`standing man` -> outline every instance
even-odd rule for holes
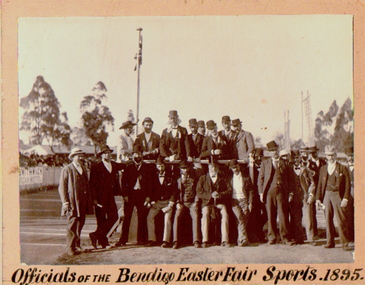
[[[125,121],[119,129],[123,129],[124,133],[119,137],[118,156],[118,161],[127,161],[131,159],[132,155],[132,151],[134,143],[134,140],[132,136],[134,131],[134,126],[137,124],[130,122],[132,121]]]
[[[231,128],[231,121],[230,116],[225,115],[225,116],[222,117],[222,122],[223,130],[219,131],[219,135],[225,138],[227,142],[228,148],[227,158],[234,158],[235,152],[234,148],[236,147],[235,142],[235,133]]]
[[[163,130],[160,143],[160,155],[164,158],[168,158],[169,161],[178,160],[185,160],[187,157],[186,153],[187,145],[187,138],[188,134],[186,128],[180,126],[181,121],[176,110],[170,110],[169,113],[169,119],[168,123],[170,126]]]
[[[354,242],[355,237],[354,228],[355,227],[354,222],[354,156],[353,147],[349,147],[345,149],[345,153],[347,157],[347,165],[349,170],[351,182],[351,193],[348,205],[346,208],[347,217],[348,223],[347,221],[348,227],[348,236],[349,242]]]
[[[133,148],[132,163],[129,163],[126,167],[122,177],[122,194],[124,202],[124,210],[125,214],[123,222],[122,231],[119,241],[114,246],[125,246],[128,240],[130,224],[134,207],[136,207],[138,217],[137,240],[137,244],[141,245],[145,244],[147,235],[147,228],[146,221],[150,199],[152,192],[150,177],[151,170],[149,170],[149,166],[143,162],[142,153],[142,145],[136,144]]]
[[[152,184],[153,192],[151,199],[151,209],[150,209],[147,217],[148,235],[148,246],[152,246],[156,244],[155,221],[155,217],[161,210],[164,214],[164,224],[163,243],[160,247],[166,248],[171,246],[172,213],[175,202],[175,197],[177,190],[176,181],[167,169],[162,156],[157,159],[156,165],[157,171],[153,178],[151,178],[150,183]]]
[[[204,138],[200,158],[210,158],[208,157],[213,156],[217,159],[223,159],[227,157],[227,154],[229,150],[228,142],[225,136],[222,135],[217,132],[217,127],[216,123],[212,120],[209,120],[206,125],[207,125],[208,133],[207,137]]]
[[[229,166],[232,171],[231,181],[232,187],[232,209],[238,223],[238,240],[237,242],[238,246],[248,246],[249,242],[247,231],[246,229],[250,213],[252,211],[253,195],[253,186],[250,178],[246,175],[243,174],[248,172],[246,171],[242,171],[236,159],[232,159],[229,164]]]
[[[144,130],[144,132],[143,132],[137,136],[135,143],[135,145],[140,145],[142,148],[142,155],[144,160],[156,160],[158,156],[159,152],[160,136],[154,132],[152,130],[154,121],[149,117],[144,118],[144,119],[142,123]]]
[[[281,239],[284,244],[291,245],[293,244],[289,241],[289,235],[288,208],[289,196],[293,196],[293,193],[289,193],[290,177],[290,171],[287,164],[282,160],[279,159],[279,151],[277,143],[274,141],[270,141],[267,145],[270,157],[272,158],[267,159],[262,162],[258,180],[258,188],[261,202],[265,203],[268,216],[268,245],[275,244],[277,241],[277,215],[279,218],[279,230]]]
[[[186,161],[182,161],[179,166],[181,174],[177,181],[177,186],[178,192],[176,198],[176,210],[173,228],[173,249],[176,249],[180,247],[179,241],[181,233],[180,232],[180,225],[186,211],[189,210],[192,221],[193,243],[196,248],[199,248],[201,243],[201,232],[200,228],[199,211],[196,194],[196,185],[197,181],[192,171],[191,165]]]
[[[209,169],[209,173],[205,175],[200,176],[196,189],[198,198],[202,208],[202,247],[204,248],[208,247],[208,243],[210,239],[209,234],[209,228],[211,219],[211,215],[214,215],[216,207],[221,212],[221,246],[229,247],[229,219],[227,209],[227,204],[232,196],[232,190],[231,183],[221,175],[218,172],[218,163],[213,159],[211,159],[208,167]]]
[[[192,162],[195,158],[199,158],[201,151],[204,138],[204,136],[199,133],[198,132],[198,124],[197,120],[194,118],[189,120],[189,125],[191,132],[192,133],[188,135],[187,154],[189,163],[190,162]]]
[[[315,174],[313,178],[315,184],[317,188],[318,186],[319,171],[322,166],[326,165],[326,161],[322,158],[319,158],[318,153],[319,153],[319,149],[315,146],[309,148],[310,159],[309,165],[310,169],[315,171]]]
[[[111,153],[114,151],[107,145],[105,145],[100,148],[98,155],[102,160],[91,168],[90,177],[90,181],[91,195],[95,210],[95,213],[97,221],[97,227],[96,231],[89,234],[93,247],[97,249],[97,242],[104,248],[109,245],[107,235],[110,230],[118,218],[118,212],[114,196],[121,194],[118,176],[118,171],[123,168],[122,164],[117,163],[111,160]]]
[[[92,211],[92,207],[89,202],[90,200],[90,195],[88,179],[86,168],[82,166],[81,161],[84,155],[84,152],[78,148],[73,148],[68,158],[73,161],[62,169],[58,190],[62,201],[62,216],[67,216],[68,220],[67,229],[66,242],[67,254],[71,256],[78,254],[81,252],[80,240],[81,232],[85,222],[85,218],[88,211]]]
[[[234,157],[239,160],[243,160],[246,163],[250,162],[249,161],[249,156],[251,155],[255,148],[254,140],[252,134],[249,132],[242,130],[242,123],[239,118],[232,121],[232,128],[234,132],[234,142],[235,144],[233,149],[234,153]]]
[[[346,209],[351,193],[351,184],[349,171],[347,167],[341,164],[336,161],[336,154],[335,147],[331,145],[327,145],[325,148],[325,154],[328,164],[321,167],[319,175],[319,182],[316,194],[317,204],[324,205],[325,209],[327,243],[324,248],[331,248],[335,247],[335,228],[333,220],[335,215],[337,221],[340,239],[343,249],[348,251],[348,228],[346,216]]]
[[[198,133],[202,135],[204,138],[206,134],[205,123],[203,120],[199,120],[198,123]]]

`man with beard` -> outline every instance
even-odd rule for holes
[[[97,221],[97,227],[96,231],[89,234],[93,247],[96,248],[98,243],[104,248],[109,245],[107,234],[117,220],[118,218],[118,213],[114,195],[120,195],[120,188],[118,178],[118,171],[122,169],[123,165],[115,162],[111,160],[111,154],[113,150],[106,145],[105,145],[100,148],[98,155],[101,156],[102,160],[91,168],[90,177],[90,181],[91,195],[95,209],[95,213]]]
[[[152,194],[152,189],[150,181],[150,176],[151,170],[149,170],[150,166],[144,163],[142,157],[142,145],[136,144],[133,148],[132,162],[127,165],[123,173],[122,180],[122,194],[124,202],[124,208],[125,216],[123,222],[121,235],[119,241],[114,245],[119,246],[124,246],[128,242],[130,223],[134,207],[136,207],[138,219],[137,238],[137,244],[141,245],[145,244],[147,235],[147,229],[146,220],[150,198]]]
[[[318,204],[325,208],[326,228],[327,243],[324,248],[335,248],[335,235],[336,233],[333,218],[336,217],[337,221],[340,239],[343,249],[348,251],[348,228],[346,216],[346,209],[351,193],[351,183],[349,171],[347,167],[341,164],[336,161],[336,154],[335,147],[331,145],[327,145],[325,148],[325,154],[328,164],[321,167],[319,175],[319,182],[316,194],[317,204]]]
[[[188,135],[187,141],[188,139],[187,147],[187,151],[188,161],[191,162],[196,158],[199,158],[201,152],[203,140],[204,140],[204,136],[198,133],[198,124],[197,120],[194,118],[189,120],[189,125],[191,132],[192,133]]]
[[[151,207],[148,214],[147,218],[148,234],[148,242],[147,246],[153,246],[156,244],[155,221],[155,217],[162,211],[164,214],[164,223],[163,242],[161,246],[164,248],[171,247],[172,212],[175,202],[175,197],[177,190],[176,181],[173,177],[170,172],[167,168],[162,157],[158,157],[156,164],[157,171],[155,175],[151,178],[150,183],[153,189],[153,193],[151,199]]]
[[[243,160],[246,163],[248,163],[250,154],[254,151],[255,146],[253,137],[251,133],[246,131],[242,130],[242,123],[239,118],[238,119],[232,120],[232,128],[234,133],[233,146],[234,153],[234,157],[239,160]]]
[[[87,212],[92,210],[92,205],[90,205],[90,195],[89,186],[86,168],[82,164],[84,153],[80,148],[73,148],[68,158],[73,161],[63,168],[61,173],[59,186],[58,189],[62,203],[62,211],[61,215],[68,218],[66,239],[67,243],[66,250],[67,248],[67,254],[71,256],[78,254],[82,251],[80,243],[81,231],[84,225]]]
[[[154,132],[152,130],[154,121],[149,117],[145,117],[142,123],[144,130],[145,131],[138,135],[134,144],[136,145],[140,145],[142,149],[142,155],[144,160],[156,160],[158,156],[159,152],[160,136]]]
[[[291,176],[289,167],[285,162],[279,159],[279,150],[276,141],[272,141],[267,144],[269,154],[272,158],[262,161],[261,168],[258,179],[258,188],[261,202],[265,203],[268,216],[268,245],[275,244],[277,241],[277,215],[279,218],[279,226],[280,236],[283,243],[289,245],[293,245],[289,240],[288,204],[289,198],[294,193],[289,193],[290,178]]]
[[[207,137],[205,137],[203,142],[202,149],[200,156],[201,159],[210,158],[208,157],[212,156],[216,159],[223,159],[227,158],[227,155],[229,151],[228,148],[228,144],[227,140],[225,136],[223,136],[217,132],[217,127],[216,123],[212,120],[209,120],[206,125],[207,125],[208,133]]]
[[[212,214],[215,217],[215,209],[219,209],[221,216],[221,246],[229,247],[229,219],[227,209],[227,204],[232,196],[232,188],[230,183],[223,175],[218,172],[218,163],[213,159],[211,159],[208,166],[209,172],[205,175],[200,176],[196,190],[202,209],[202,247],[204,248],[208,247],[208,242],[213,239],[209,237],[209,231]]]
[[[179,244],[181,232],[180,234],[181,223],[185,213],[189,210],[192,221],[193,243],[196,248],[199,248],[201,243],[201,236],[199,215],[199,207],[197,202],[196,193],[196,183],[197,183],[195,175],[194,175],[190,164],[186,161],[182,161],[179,166],[180,166],[181,175],[177,181],[177,186],[178,192],[176,196],[176,210],[173,228],[173,249],[179,248],[180,244]]]
[[[134,131],[134,127],[136,124],[130,121],[125,121],[119,129],[123,129],[124,133],[119,137],[118,154],[118,161],[128,161],[131,159],[132,155],[132,149],[134,144],[134,140],[132,136]]]

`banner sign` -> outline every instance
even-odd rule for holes
[[[41,184],[43,181],[43,167],[33,167],[31,168],[20,168],[20,174],[19,181],[19,185],[39,184]]]

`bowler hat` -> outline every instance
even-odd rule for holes
[[[129,121],[124,122],[120,128],[118,129],[126,129],[126,128],[135,126],[136,124],[128,120]]]
[[[189,168],[191,166],[189,162],[186,160],[182,160],[179,165],[180,168]]]
[[[263,148],[255,148],[254,153],[255,151],[255,155],[259,156],[263,156],[264,153]]]
[[[208,120],[210,121],[207,121],[206,125],[208,130],[211,130],[215,128],[216,127],[216,123],[212,120]]]
[[[157,158],[156,165],[160,165],[164,164],[164,158],[160,156]]]
[[[353,155],[354,151],[353,147],[351,146],[352,147],[347,147],[345,150],[345,154],[348,155]]]
[[[325,145],[324,153],[325,155],[329,155],[337,153],[336,152],[335,147],[332,145],[327,145],[326,147]]]
[[[236,120],[232,120],[232,126],[237,126],[241,124],[241,123],[240,119],[234,119]]]
[[[273,140],[274,141],[269,141],[271,142],[267,143],[267,147],[269,151],[273,151],[278,149],[278,147],[277,143]]]
[[[154,123],[152,119],[149,117],[145,117],[143,121],[142,120],[142,124],[143,126],[144,122],[151,122],[153,124]]]
[[[135,153],[141,153],[143,152],[143,148],[141,144],[135,144],[134,143],[132,152]]]
[[[75,155],[84,154],[86,154],[79,148],[73,148],[71,151],[71,152],[68,157],[69,157],[70,161]]]
[[[229,163],[229,167],[231,168],[235,168],[239,166],[237,159],[232,159]]]
[[[230,116],[226,116],[228,115],[222,117],[222,123],[227,123],[231,121]]]
[[[205,122],[203,120],[199,120],[198,123],[198,127],[205,127]]]
[[[189,126],[197,126],[198,124],[197,120],[194,118],[193,118],[189,120]]]
[[[282,156],[290,154],[289,150],[285,149],[284,149],[279,152],[279,156]]]
[[[177,110],[170,110],[169,112],[169,116],[167,117],[178,117],[178,113]]]
[[[101,146],[99,151],[98,154],[99,155],[100,155],[106,152],[110,152],[110,153],[114,151],[108,147],[110,146],[106,145],[102,145],[104,146]]]

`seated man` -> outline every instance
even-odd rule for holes
[[[156,241],[155,224],[155,217],[161,210],[164,214],[164,223],[163,244],[160,246],[164,248],[170,247],[171,238],[172,220],[171,222],[172,217],[173,207],[175,203],[176,186],[176,182],[173,178],[171,174],[167,170],[166,166],[162,157],[159,157],[156,162],[157,172],[153,177],[151,181],[153,192],[151,200],[151,204],[152,206],[147,217],[148,237],[149,243],[146,245],[151,246],[155,245]]]
[[[208,247],[209,235],[209,228],[211,215],[215,213],[215,209],[220,210],[221,216],[221,230],[222,240],[221,245],[229,248],[229,220],[226,203],[232,194],[232,187],[228,180],[218,173],[218,163],[212,159],[209,164],[209,173],[205,175],[200,176],[197,186],[197,197],[201,200],[202,212],[202,232],[203,240],[202,246],[203,248]]]
[[[200,223],[199,219],[198,206],[196,202],[196,180],[192,171],[191,165],[186,161],[181,161],[180,166],[181,176],[178,178],[177,183],[178,192],[176,204],[176,208],[177,208],[174,221],[173,232],[173,248],[176,249],[179,247],[179,235],[180,237],[179,228],[184,212],[188,210],[190,211],[190,215],[192,219],[193,241],[195,247],[199,249],[201,241],[200,232]]]

